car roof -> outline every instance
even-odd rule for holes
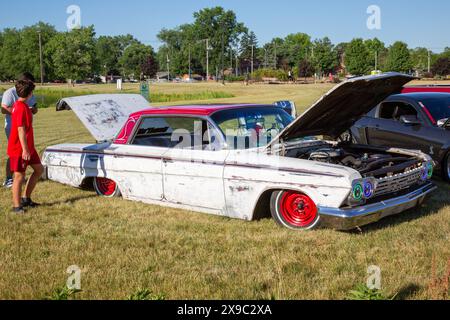
[[[398,94],[390,96],[388,99],[389,100],[400,98],[409,98],[413,100],[418,100],[430,98],[446,98],[450,97],[450,93],[438,92],[413,92],[415,93],[410,93]]]
[[[133,117],[145,115],[188,115],[205,116],[209,116],[216,112],[220,111],[253,107],[277,107],[274,105],[268,105],[246,104],[222,104],[218,105],[191,105],[171,106],[148,108],[133,114],[129,117]]]

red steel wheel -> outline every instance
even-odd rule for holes
[[[105,197],[115,197],[120,195],[120,192],[116,183],[112,180],[105,178],[96,177],[95,179],[94,177],[94,188],[98,195]]]
[[[277,223],[285,227],[298,230],[304,229],[305,230],[314,228],[319,220],[319,216],[317,207],[313,200],[308,196],[302,193],[295,191],[280,191],[273,193],[271,201],[271,212],[273,217]]]

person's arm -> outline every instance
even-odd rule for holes
[[[38,108],[36,103],[35,105],[31,107],[32,114],[35,115],[38,113]]]
[[[22,156],[23,160],[28,161],[29,161],[31,157],[30,152],[28,146],[27,140],[25,127],[19,127],[18,130],[18,134],[19,138],[22,148]]]
[[[12,113],[12,108],[15,102],[15,100],[13,94],[12,95],[11,90],[8,90],[4,92],[1,103],[1,108],[2,114],[11,115]]]
[[[12,111],[12,107],[10,107],[2,103],[1,106],[1,112],[2,114],[11,115]]]
[[[28,102],[30,107],[31,107],[32,114],[35,115],[38,113],[37,101],[35,96],[33,95]]]

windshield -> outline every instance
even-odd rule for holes
[[[294,120],[290,115],[280,108],[269,106],[267,107],[253,107],[220,111],[212,115],[212,118],[225,135],[228,146],[232,149],[245,149],[261,147],[265,146],[269,143]]]
[[[436,122],[443,119],[450,118],[450,96],[442,98],[430,98],[422,99],[421,102],[426,108],[434,119],[435,123]]]

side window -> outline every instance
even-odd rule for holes
[[[379,118],[392,120],[399,121],[402,116],[418,116],[417,112],[414,107],[406,103],[400,102],[386,102],[381,105],[380,108],[379,114]]]
[[[213,145],[216,145],[219,140],[213,129],[206,120],[188,117],[147,117],[142,120],[140,125],[131,144],[133,145],[168,148],[189,149],[214,150],[218,148]]]

